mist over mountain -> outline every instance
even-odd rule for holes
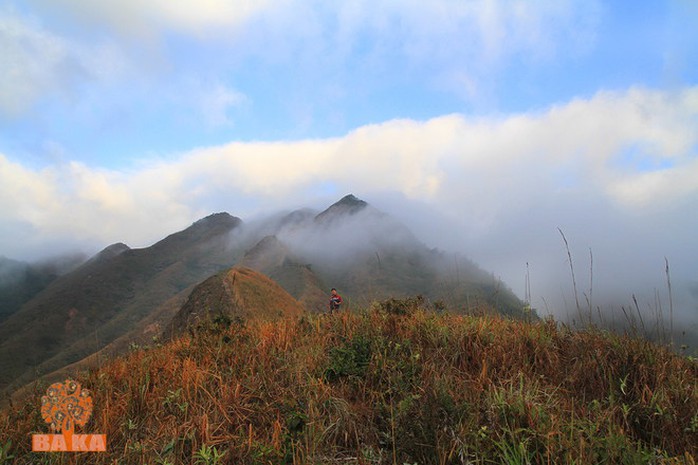
[[[522,303],[505,284],[461,255],[447,253],[427,247],[400,221],[352,195],[347,195],[320,212],[308,208],[279,213],[247,223],[227,213],[219,213],[208,216],[146,248],[134,249],[121,242],[110,245],[73,270],[54,279],[38,293],[28,298],[0,326],[0,388],[16,387],[40,375],[47,374],[100,353],[106,356],[117,353],[133,342],[162,333],[168,325],[182,326],[190,314],[222,311],[238,315],[267,314],[265,296],[287,294],[291,307],[313,312],[326,311],[328,289],[335,286],[345,298],[345,308],[359,308],[377,299],[421,295],[455,312],[474,311],[522,316]],[[282,296],[271,306],[278,309]],[[7,269],[20,266],[7,262]],[[277,285],[284,293],[270,290]]]
[[[521,196],[535,198],[520,203],[514,194],[499,209],[471,195],[462,195],[451,210],[439,211],[427,200],[386,192],[372,197],[371,204],[402,222],[419,238],[433,247],[463,254],[503,280],[523,299],[526,294],[527,273],[530,281],[531,303],[542,315],[551,314],[557,319],[571,323],[578,318],[568,256],[558,228],[565,232],[571,253],[580,304],[585,307],[589,296],[595,314],[601,313],[607,321],[624,319],[622,307],[635,309],[633,294],[647,323],[656,320],[657,308],[661,305],[668,326],[670,300],[665,269],[665,258],[669,261],[674,324],[698,333],[698,298],[693,290],[698,282],[698,243],[695,239],[698,216],[686,214],[686,202],[633,211],[624,211],[597,191],[588,191],[581,199],[564,190],[553,195],[539,191],[534,183],[521,185]]]
[[[85,261],[85,256],[78,254],[51,258],[35,263],[27,263],[6,258],[0,256],[0,322],[4,320],[21,308],[21,306],[40,292],[59,276],[66,273]]]
[[[364,305],[373,300],[396,296],[422,294],[431,299],[440,300],[455,310],[480,303],[485,307],[497,308],[498,311],[515,315],[520,312],[521,302],[501,280],[484,271],[463,255],[449,253],[427,247],[400,221],[352,195],[348,195],[314,216],[311,210],[300,210],[263,220],[257,230],[262,230],[271,235],[247,260],[248,265],[278,279],[281,284],[288,283],[288,276],[305,276],[302,287],[307,294],[316,298],[304,297],[310,308],[324,309],[327,300],[317,288],[323,287],[325,297],[329,287],[337,287],[355,305]]]

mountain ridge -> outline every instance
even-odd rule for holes
[[[0,389],[5,388],[11,383],[30,381],[35,371],[44,374],[81,359],[100,349],[126,332],[157,306],[187,287],[229,266],[237,257],[228,250],[229,233],[241,224],[241,219],[226,214],[206,218],[145,248],[133,249],[118,244],[110,246],[71,272],[58,278],[0,325]]]
[[[449,272],[454,257],[447,257],[421,243],[405,225],[350,193],[319,213],[304,208],[250,225],[225,212],[211,214],[145,248],[133,249],[120,242],[108,246],[74,270],[58,278],[0,324],[0,390],[10,390],[41,375],[54,372],[109,347],[115,351],[128,345],[128,337],[142,338],[141,324],[166,326],[166,320],[180,310],[165,302],[183,303],[200,282],[238,265],[260,272],[275,281],[309,312],[326,311],[328,288],[337,287],[345,298],[346,307],[363,305],[377,299],[421,294],[434,301],[442,300],[457,312],[477,311],[520,316],[521,303],[511,291],[472,263],[464,260],[456,283]]]

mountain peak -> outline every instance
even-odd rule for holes
[[[348,194],[338,201],[332,206],[340,206],[340,205],[354,208],[358,208],[358,209],[366,207],[368,203],[358,198],[352,194]]]
[[[111,258],[120,254],[125,251],[130,250],[129,246],[121,242],[119,242],[108,246],[98,253],[98,257],[104,259]]]
[[[223,225],[236,226],[240,221],[239,219],[233,216],[226,212],[217,212],[219,213],[214,213],[207,216],[194,222],[192,226],[197,225],[201,226],[208,225],[206,226]]]
[[[330,220],[337,216],[352,215],[364,209],[370,205],[368,203],[358,198],[352,194],[348,194],[338,201],[316,216],[316,221],[325,221]]]
[[[281,260],[288,254],[288,250],[278,239],[275,235],[268,235],[263,238],[253,247],[246,252],[243,261],[247,266],[254,269],[258,269],[262,267],[261,263],[270,256],[275,257]]]
[[[183,230],[168,236],[154,245],[153,248],[159,250],[164,249],[169,247],[179,249],[186,246],[195,245],[200,241],[204,241],[225,235],[238,226],[242,224],[242,220],[225,212],[211,214],[195,222],[190,226]]]

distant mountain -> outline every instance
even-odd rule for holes
[[[0,323],[21,308],[23,304],[30,300],[57,278],[77,266],[85,260],[83,256],[74,255],[37,263],[27,263],[0,257]]]
[[[441,300],[448,307],[456,311],[498,312],[514,316],[521,316],[522,303],[505,284],[484,271],[467,258],[428,248],[402,223],[352,195],[348,195],[314,217],[294,224],[293,228],[279,228],[275,236],[287,251],[284,256],[291,264],[302,264],[318,278],[317,284],[323,286],[325,297],[330,287],[336,287],[354,306],[362,306],[378,299],[422,294],[432,300]],[[278,265],[275,269],[260,267],[263,272],[281,274],[282,269]],[[269,253],[278,255],[278,248]],[[300,297],[287,287],[293,296]],[[326,296],[322,306],[326,305]]]
[[[21,307],[0,323],[0,390],[9,391],[35,378],[82,361],[88,364],[124,351],[133,343],[144,343],[170,329],[184,327],[193,319],[211,313],[221,312],[242,318],[298,314],[300,308],[314,313],[326,310],[329,287],[336,287],[344,298],[346,309],[365,307],[374,300],[421,295],[455,312],[503,313],[517,317],[522,316],[522,302],[502,283],[465,258],[428,248],[401,222],[352,195],[348,195],[321,212],[306,209],[280,214],[248,224],[226,213],[211,215],[147,248],[133,250],[121,242],[109,246],[69,273],[56,277],[39,292],[21,301]]]
[[[32,268],[29,264],[1,257],[0,258],[0,322],[4,320],[21,308],[21,306],[44,288],[58,276],[54,273],[46,272]]]
[[[230,233],[241,224],[241,220],[221,212],[203,219],[182,231],[171,235],[150,247],[142,249],[131,249],[123,244],[116,244],[108,247],[78,268],[58,278],[0,325],[0,390],[11,383],[21,383],[79,360],[97,351],[132,329],[159,306],[180,292],[216,273],[229,267],[241,258],[243,251],[231,248]]]

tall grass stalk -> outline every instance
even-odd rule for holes
[[[666,256],[665,259],[665,271],[666,275],[669,298],[670,325],[670,343],[673,348],[674,345],[674,336],[673,313],[673,299],[671,283],[670,275],[669,262]]]
[[[567,239],[561,228],[557,228],[562,237],[568,257],[573,287],[574,295],[576,306],[577,314],[582,318],[581,308],[578,297],[577,286],[574,269],[572,257]],[[588,322],[591,323],[591,321]]]
[[[589,296],[588,302],[589,312],[589,316],[590,322],[592,318],[593,306],[592,302],[593,300],[593,253],[591,247],[589,248],[590,264],[590,273]]]

